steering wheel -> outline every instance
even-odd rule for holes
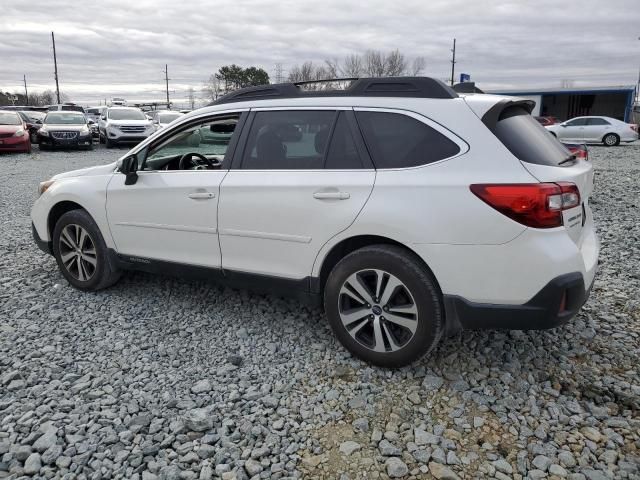
[[[179,161],[178,167],[180,171],[185,169],[185,165],[188,159],[191,166],[198,170],[210,168],[215,168],[219,166],[219,163],[212,160],[201,154],[197,152],[190,152],[183,154]],[[193,157],[198,159],[194,161]]]

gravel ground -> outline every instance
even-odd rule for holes
[[[570,326],[547,332],[466,332],[443,342],[430,358],[397,372],[372,368],[350,357],[334,339],[320,311],[290,301],[177,279],[129,273],[112,289],[94,294],[81,293],[69,287],[58,272],[54,259],[40,253],[31,240],[29,212],[38,182],[57,172],[111,161],[126,151],[97,148],[92,152],[48,152],[0,157],[0,414],[0,478],[138,479],[357,478],[532,478],[609,479],[640,478],[640,193],[640,144],[614,148],[592,147],[591,156],[597,171],[593,205],[602,242],[601,268],[590,300]]]

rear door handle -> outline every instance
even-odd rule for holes
[[[197,192],[188,194],[189,199],[196,199],[194,200],[201,199],[211,199],[215,197],[215,194],[210,192]]]
[[[321,191],[313,193],[313,197],[320,200],[329,199],[333,199],[344,200],[350,198],[350,194],[346,192],[334,191]]]

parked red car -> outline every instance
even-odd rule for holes
[[[30,136],[28,129],[17,112],[11,111],[0,111],[0,152],[20,152],[31,153],[31,148]]]
[[[540,116],[538,117],[533,117],[543,126],[552,125],[560,122],[561,121],[557,118],[552,116]]]

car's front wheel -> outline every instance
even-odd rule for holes
[[[70,211],[62,215],[55,225],[53,233],[53,252],[61,272],[71,285],[81,290],[90,291],[99,290],[111,286],[120,278],[120,272],[112,266],[109,260],[107,247],[96,223],[85,210],[78,209]]]
[[[603,138],[603,144],[606,146],[617,146],[620,142],[620,140],[619,136],[613,133],[608,133],[610,134],[606,134]]]
[[[341,343],[354,355],[370,363],[385,367],[399,367],[407,365],[427,354],[438,342],[444,329],[444,319],[440,292],[432,275],[415,256],[400,247],[387,245],[375,245],[356,250],[342,259],[332,270],[325,285],[324,304],[330,325]]]

